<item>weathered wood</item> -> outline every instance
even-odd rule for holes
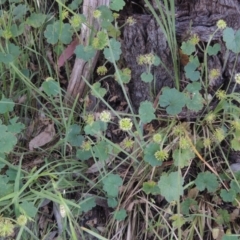
[[[87,62],[81,59],[76,58],[68,86],[67,91],[65,98],[65,103],[71,102],[75,100],[77,96],[82,97],[85,87],[85,83],[84,79],[89,80],[91,74],[93,69],[95,68],[99,55],[99,51],[97,51],[91,62]],[[93,11],[97,9],[99,6],[104,5],[108,6],[109,4],[109,0],[84,0],[83,5],[83,13],[86,17],[88,26],[92,26],[97,32],[100,28],[100,27],[97,20],[93,18]],[[80,44],[87,45],[88,45],[91,33],[92,30],[88,27],[86,25],[82,25],[81,32],[80,37],[79,35],[80,40]]]

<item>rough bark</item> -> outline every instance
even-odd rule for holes
[[[133,15],[137,22],[133,26],[125,26],[123,36],[123,56],[132,71],[132,78],[130,84],[130,95],[136,109],[142,101],[152,99],[150,91],[150,85],[142,82],[139,77],[146,69],[138,65],[136,59],[138,55],[152,52],[158,55],[169,70],[169,75],[162,65],[157,67],[152,68],[152,72],[155,78],[155,92],[158,93],[163,86],[173,86],[173,66],[169,48],[166,38],[160,28],[157,24],[153,16],[149,15]],[[196,34],[199,36],[202,46],[206,46],[210,36],[216,29],[216,24],[219,19],[225,20],[228,26],[236,30],[240,28],[240,1],[236,0],[175,0],[176,20],[176,34],[179,47],[181,46],[182,41],[187,40],[190,35]],[[228,87],[229,92],[235,84],[232,77],[236,72],[240,72],[240,58],[230,51],[228,56],[226,48],[222,41],[222,35],[220,31],[213,37],[211,45],[218,43],[221,45],[221,50],[217,56],[208,57],[207,64],[209,69],[216,68],[220,69],[222,75],[217,79],[211,82],[210,81],[209,92],[213,92],[222,87]],[[198,53],[199,58],[203,58],[203,54],[200,50]],[[235,91],[240,91],[239,87],[235,87]],[[225,68],[223,64],[227,60]],[[232,81],[229,86],[229,79]]]

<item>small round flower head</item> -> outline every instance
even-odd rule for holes
[[[167,159],[169,155],[167,151],[165,150],[158,150],[160,151],[156,151],[154,155],[157,160],[159,161],[163,161]]]
[[[239,84],[240,84],[240,73],[236,73],[234,78],[236,83]]]
[[[191,40],[189,40],[192,45],[194,45],[198,44],[200,40],[198,35],[196,34],[195,34],[189,39]]]
[[[105,75],[107,72],[107,68],[104,66],[99,66],[97,69],[97,74],[100,75]]]
[[[115,20],[119,18],[120,15],[117,13],[113,13],[113,16]]]
[[[150,53],[149,54],[139,55],[137,58],[137,63],[140,65],[149,65],[149,66],[154,64],[155,58],[154,54]]]
[[[122,118],[119,122],[119,126],[121,130],[126,131],[132,130],[131,129],[133,125],[133,124],[130,118]]]
[[[91,142],[89,141],[84,141],[81,146],[82,150],[87,151],[89,151],[91,148]]]
[[[69,12],[67,10],[63,10],[62,13],[62,19],[66,19],[69,15]]]
[[[204,138],[203,143],[204,147],[207,148],[211,146],[212,142],[213,141],[209,138]]]
[[[224,20],[220,19],[221,20],[218,20],[217,24],[217,28],[219,29],[223,29],[222,30],[226,28],[227,26],[226,22]]]
[[[79,15],[75,15],[71,18],[70,23],[73,28],[80,28],[81,26],[81,25],[84,21],[83,17],[82,17]]]
[[[185,137],[181,137],[179,141],[179,145],[180,149],[188,149],[190,146],[189,140]]]
[[[212,124],[215,120],[216,119],[216,115],[214,113],[210,112],[211,113],[207,114],[207,117],[206,115],[205,119],[208,124]]]
[[[101,11],[97,10],[96,9],[93,13],[93,17],[96,18],[100,18],[101,16]]]
[[[10,236],[14,233],[14,226],[12,222],[13,221],[7,220],[9,219],[4,219],[0,218],[0,237],[4,237],[3,238]]]
[[[219,128],[217,128],[214,133],[213,135],[215,140],[217,140],[215,141],[219,143],[222,142],[225,138],[225,133],[223,129]]]
[[[159,144],[159,142],[160,144],[163,139],[162,135],[159,133],[157,133],[153,135],[153,140],[154,142]]]
[[[20,226],[25,226],[27,223],[27,217],[24,215],[20,215],[17,219],[17,224]]]
[[[226,99],[227,95],[225,91],[223,90],[219,90],[216,92],[216,96],[219,100],[223,100]]]
[[[232,127],[237,130],[240,130],[240,121],[238,120],[236,120],[232,122]]]
[[[136,22],[136,20],[131,16],[129,17],[128,18],[126,22],[127,24],[131,26],[135,24]]]
[[[212,80],[218,79],[216,78],[220,77],[221,74],[220,69],[211,69],[209,73],[210,82]]]
[[[104,122],[109,122],[111,119],[111,113],[108,111],[105,110],[101,112],[100,115],[100,120]]]
[[[174,135],[179,136],[183,135],[185,133],[184,129],[185,129],[183,125],[181,124],[178,125],[173,128],[173,131]]]
[[[9,29],[5,29],[7,30],[2,31],[2,37],[6,39],[11,39],[13,37],[12,33]]]
[[[132,149],[133,147],[134,141],[131,139],[127,137],[127,138],[124,139],[122,143],[123,148],[128,151]]]
[[[85,123],[86,121],[87,125],[92,125],[94,122],[94,115],[92,114],[88,114],[85,118]]]

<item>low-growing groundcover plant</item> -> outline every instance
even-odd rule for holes
[[[91,236],[102,239],[238,239],[240,174],[231,170],[227,154],[221,143],[234,150],[239,152],[240,124],[240,109],[233,102],[240,103],[239,93],[229,93],[219,89],[211,99],[205,93],[208,87],[208,72],[212,79],[217,78],[220,73],[218,69],[207,69],[207,57],[218,53],[220,46],[211,44],[211,36],[207,48],[203,49],[205,58],[202,64],[195,53],[196,47],[201,48],[198,37],[194,35],[187,41],[182,43],[181,51],[190,59],[184,68],[184,74],[189,81],[184,89],[179,88],[179,75],[176,79],[175,88],[163,88],[156,107],[150,100],[141,103],[137,113],[133,111],[125,87],[131,78],[131,70],[118,64],[121,56],[120,28],[117,21],[119,14],[125,3],[121,0],[111,0],[109,6],[102,6],[94,11],[94,17],[100,22],[101,30],[93,33],[88,46],[78,44],[75,49],[76,57],[90,62],[96,51],[101,50],[103,54],[103,63],[97,67],[95,75],[101,76],[99,81],[90,84],[86,79],[90,94],[96,101],[96,108],[88,110],[85,103],[79,104],[76,100],[71,107],[64,105],[65,79],[69,77],[70,62],[65,64],[65,76],[57,71],[53,63],[60,57],[61,53],[71,42],[83,24],[90,27],[81,11],[82,0],[48,2],[11,0],[0,2],[1,9],[0,32],[1,41],[0,64],[1,69],[0,134],[0,238],[29,239],[87,239]],[[108,66],[114,66],[114,73],[110,76],[120,85],[130,110],[122,111],[114,109],[106,97],[109,90],[102,84],[110,72]],[[212,36],[220,31],[228,50],[238,54],[239,31],[235,32],[220,19]],[[152,82],[151,65],[161,65],[160,57],[150,53],[139,56],[139,64],[146,65],[146,72],[142,74],[142,81]],[[179,121],[177,116],[184,109],[196,112],[206,112],[194,121]],[[162,26],[171,42],[173,58],[177,58],[174,31],[170,33],[166,24]],[[96,210],[104,214],[105,218],[102,223],[91,224],[91,220],[101,219],[95,215]],[[165,8],[170,8],[168,12],[174,12],[174,1],[163,1]],[[212,111],[206,111],[213,98],[217,99],[217,105]],[[163,118],[158,109],[166,112],[170,118]],[[240,84],[239,72],[234,77],[236,84]],[[134,24],[134,18],[129,18],[125,24]],[[162,4],[157,1],[160,10]],[[174,24],[173,18],[168,20]]]

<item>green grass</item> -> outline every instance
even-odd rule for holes
[[[94,39],[90,39],[88,48],[79,44],[76,53],[77,57],[91,61],[94,51],[103,51],[101,62],[109,71],[106,76],[97,75],[98,69],[93,71],[92,81],[84,79],[88,90],[79,102],[77,98],[71,105],[65,103],[67,84],[73,65],[72,60],[67,60],[59,73],[55,64],[63,51],[70,43],[83,24],[90,27],[86,21],[73,26],[73,17],[81,15],[80,0],[75,0],[67,4],[56,1],[52,4],[35,1],[1,1],[0,6],[1,11],[0,30],[0,68],[1,72],[0,105],[0,239],[47,239],[52,233],[60,239],[97,239],[211,239],[213,234],[220,234],[218,229],[223,228],[223,239],[238,239],[239,230],[237,226],[238,216],[234,217],[239,205],[239,174],[232,171],[228,160],[230,149],[239,151],[239,134],[240,129],[239,108],[233,102],[240,102],[239,94],[217,90],[211,101],[202,93],[208,91],[209,84],[208,79],[212,69],[207,69],[208,49],[213,46],[211,54],[217,54],[217,46],[213,45],[211,39],[201,50],[204,54],[204,62],[200,63],[195,51],[201,47],[198,42],[192,43],[194,36],[177,47],[175,32],[174,1],[156,1],[160,13],[161,19],[147,0],[146,4],[167,37],[172,55],[174,70],[175,88],[162,90],[157,106],[148,101],[142,102],[137,113],[133,109],[125,86],[130,80],[130,70],[121,68],[121,52],[119,36],[119,27],[113,17],[113,11],[120,11],[122,2],[114,2],[108,7],[99,8],[101,15],[98,20],[102,26],[100,35],[93,29]],[[114,76],[116,80],[114,84],[119,84],[124,97],[116,107],[106,95],[111,96],[108,79]],[[184,89],[180,89],[180,72],[178,50],[179,46],[190,60],[183,72],[189,81]],[[183,110],[202,112],[193,120],[187,118],[180,122],[178,116]],[[221,29],[216,27],[216,31],[222,31],[224,41],[229,50],[239,54],[226,37],[228,29]],[[150,61],[145,64],[150,68],[159,58],[152,53]],[[88,109],[87,97],[97,101],[93,109]],[[209,111],[212,101],[216,101],[216,107]],[[91,224],[97,218],[97,224]]]

